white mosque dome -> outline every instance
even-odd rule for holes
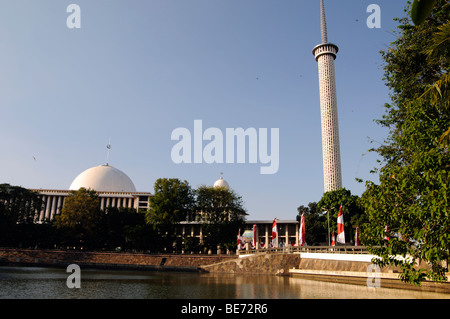
[[[136,189],[131,179],[124,173],[118,169],[106,164],[90,168],[84,171],[75,178],[70,187],[70,190],[77,190],[81,188],[91,189],[97,191],[122,192],[136,192]]]
[[[230,188],[229,185],[226,180],[225,181],[221,175],[220,179],[215,182],[213,187],[225,187],[223,188],[228,189]]]

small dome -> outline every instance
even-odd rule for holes
[[[229,184],[224,180],[222,176],[221,176],[219,180],[218,180],[214,183],[214,187],[223,187],[228,190],[229,188]]]
[[[77,190],[83,187],[87,189],[91,189],[97,191],[122,192],[136,192],[136,189],[131,179],[123,172],[109,165],[102,165],[93,167],[86,170],[77,176],[72,183],[69,190]]]

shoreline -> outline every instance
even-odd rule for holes
[[[367,265],[371,263],[365,260],[368,256],[362,256],[363,260],[336,260],[316,259],[321,254],[309,254],[292,253],[282,254],[259,254],[242,257],[235,255],[152,254],[124,252],[109,252],[49,250],[0,248],[0,266],[65,268],[72,263],[90,269],[171,272],[242,274],[249,273],[302,278],[318,281],[335,282],[354,285],[367,285],[368,279],[378,277],[380,281],[380,287],[442,293],[450,295],[450,281],[442,283],[427,281],[423,282],[421,286],[417,286],[403,282],[398,277],[398,272],[391,269],[384,269],[378,274],[367,272]]]
[[[76,264],[82,267],[105,269],[138,270],[165,271],[196,272],[207,272],[200,267],[236,258],[236,256],[222,255],[207,255],[167,254],[155,254],[120,252],[73,251],[65,250],[16,249],[12,248],[0,248],[0,265],[34,267],[32,266],[51,267],[66,267],[71,264]]]
[[[181,272],[202,273],[207,272],[200,267],[180,266],[168,266],[146,265],[115,264],[99,263],[75,263],[82,268],[89,269],[117,270],[134,271],[144,271],[167,272],[167,271],[174,272]],[[38,263],[16,262],[0,262],[0,267],[4,266],[9,267],[32,267],[53,268],[66,269],[71,263],[54,263],[50,264],[46,263]]]

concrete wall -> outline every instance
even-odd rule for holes
[[[377,258],[376,256],[367,254],[349,254],[327,253],[301,253],[301,260],[298,266],[294,269],[290,269],[289,273],[293,276],[299,277],[307,279],[350,284],[364,285],[372,287],[395,288],[443,293],[450,294],[450,282],[438,283],[426,281],[420,287],[403,282],[398,278],[401,271],[400,267],[391,266],[375,269],[371,262],[372,258]],[[423,262],[418,267],[428,269],[430,266]],[[449,274],[446,276],[450,278]]]
[[[246,272],[253,273],[283,274],[288,274],[291,269],[299,269],[313,271],[331,271],[335,272],[339,271],[350,272],[362,272],[366,273],[368,266],[372,264],[371,261],[372,255],[331,254],[307,253],[283,253],[269,254],[260,253],[262,254],[244,255],[237,259],[225,261],[220,263],[202,267],[205,270],[211,272],[236,273]],[[381,270],[390,273],[398,272],[396,268],[386,268]]]
[[[159,255],[126,253],[94,252],[47,250],[4,249],[0,249],[0,264],[34,265],[57,266],[66,266],[73,263],[80,265],[101,266],[108,266],[112,267],[117,266],[128,267],[134,266],[138,267],[153,266],[158,267],[162,266],[167,267],[191,267],[193,268],[220,262],[231,259],[236,258],[235,256],[199,255]]]
[[[239,258],[222,262],[217,264],[202,266],[202,269],[214,273],[240,273],[263,274],[288,275],[291,268],[298,267],[300,260],[300,254],[283,254],[259,254],[249,255]]]

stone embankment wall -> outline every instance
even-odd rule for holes
[[[366,272],[368,267],[368,266],[372,264],[371,262],[353,261],[335,260],[309,259],[303,258],[300,263],[298,269],[318,270],[327,271],[341,271],[362,272]],[[380,270],[384,272],[397,272],[397,269],[392,267],[386,267]]]
[[[65,251],[59,250],[37,250],[15,249],[0,249],[0,264],[19,265],[66,266],[73,263],[80,265],[111,267],[134,268],[142,267],[155,268],[171,268],[175,269],[190,268],[194,269],[204,265],[217,263],[236,258],[236,256],[216,255],[159,255],[132,253],[100,252]]]
[[[255,254],[222,262],[215,264],[203,266],[202,267],[205,271],[213,273],[240,273],[263,274],[289,275],[289,269],[297,267],[300,263],[300,254]]]
[[[421,286],[417,286],[407,283],[401,281],[399,277],[401,271],[400,267],[393,266],[381,267],[376,268],[371,262],[373,255],[322,254],[303,254],[302,258],[298,267],[290,270],[290,274],[295,277],[300,277],[306,279],[351,284],[363,285],[372,287],[391,288],[426,291],[450,294],[450,281],[439,283],[427,281],[423,282]],[[422,261],[417,267],[427,269],[431,266]]]

